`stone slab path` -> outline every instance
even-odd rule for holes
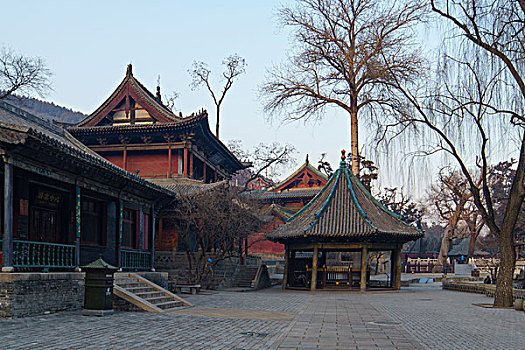
[[[141,312],[120,312],[104,318],[82,316],[80,312],[67,312],[20,319],[0,319],[0,349],[243,349],[450,349],[524,349],[525,313],[506,309],[486,309],[472,303],[488,303],[492,301],[486,296],[441,290],[439,283],[425,285],[415,285],[398,292],[371,292],[364,294],[356,292],[284,292],[277,288],[255,292],[243,293],[218,292],[211,295],[187,296],[188,300],[197,306],[170,313],[156,314]]]

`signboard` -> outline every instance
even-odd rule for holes
[[[34,203],[39,206],[50,208],[59,208],[61,201],[61,194],[47,189],[38,188],[35,193],[35,198]]]

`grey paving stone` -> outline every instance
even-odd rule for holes
[[[0,348],[13,349],[202,349],[262,349],[384,349],[523,349],[522,336],[525,332],[525,312],[499,309],[486,309],[471,305],[475,303],[491,303],[490,299],[480,295],[443,291],[438,284],[411,287],[399,293],[309,292],[283,292],[278,288],[248,293],[220,293],[187,297],[191,302],[202,308],[221,308],[229,317],[215,315],[166,313],[160,314],[119,312],[109,318],[86,317],[77,312],[66,312],[22,319],[0,319]],[[292,313],[292,317],[282,320],[260,317],[266,313],[260,311],[280,313]],[[236,309],[243,316],[236,318]],[[254,319],[246,318],[253,311]]]

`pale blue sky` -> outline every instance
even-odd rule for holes
[[[341,148],[349,149],[349,118],[344,112],[329,109],[321,122],[305,124],[301,122],[282,124],[278,119],[271,123],[267,122],[257,95],[257,88],[263,81],[266,70],[286,59],[286,53],[291,47],[287,32],[280,29],[275,15],[278,8],[292,0],[243,1],[239,0],[214,1],[27,1],[8,1],[2,4],[3,15],[0,24],[0,46],[8,46],[22,54],[43,57],[53,74],[52,82],[54,89],[46,98],[54,103],[90,114],[105,100],[123,78],[127,64],[132,62],[134,75],[149,89],[154,92],[160,74],[163,95],[175,91],[180,94],[175,106],[186,115],[205,107],[210,113],[210,128],[214,131],[215,113],[211,98],[206,90],[194,91],[189,90],[190,77],[187,71],[194,60],[202,60],[208,63],[215,77],[220,77],[222,59],[236,52],[247,59],[247,73],[238,79],[224,101],[221,114],[221,139],[226,143],[231,139],[241,139],[246,147],[252,147],[262,142],[289,142],[297,148],[298,167],[309,153],[312,164],[316,164],[322,153],[327,152],[332,166],[337,167]],[[407,164],[399,164],[397,154],[384,161],[390,164],[379,163],[381,182],[375,187],[400,186],[407,182]],[[412,185],[408,192],[417,197],[423,194],[422,177],[412,166]],[[368,142],[364,124],[360,123],[360,148]],[[290,168],[283,176],[290,174]]]
[[[194,60],[202,60],[208,63],[214,74],[220,73],[222,59],[234,52],[245,57],[248,65],[246,74],[240,77],[224,101],[221,117],[221,139],[226,142],[230,139],[241,139],[246,146],[254,146],[261,142],[286,141],[297,147],[298,166],[309,152],[311,162],[317,162],[322,152],[327,152],[332,163],[337,165],[340,149],[347,148],[349,127],[346,115],[332,111],[317,125],[298,123],[282,125],[277,121],[270,124],[266,120],[256,93],[267,69],[284,60],[290,46],[288,34],[279,28],[275,15],[278,7],[287,2],[282,0],[244,1],[222,1],[14,1],[3,4],[2,10],[5,14],[0,23],[0,45],[8,46],[26,55],[43,57],[53,74],[52,79],[54,90],[45,98],[58,104],[89,114],[103,102],[123,78],[127,64],[132,62],[134,75],[153,92],[159,74],[163,94],[176,90],[180,95],[176,105],[185,115],[204,107],[210,113],[210,128],[214,131],[214,105],[206,90],[194,91],[189,90],[190,77],[187,72]]]

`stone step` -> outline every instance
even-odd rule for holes
[[[140,297],[147,300],[149,298],[161,297],[165,295],[164,293],[155,289],[152,291],[136,293],[135,294]]]
[[[134,288],[142,287],[146,287],[149,285],[146,283],[136,281],[138,282],[132,282],[118,283],[117,281],[117,284],[123,288],[127,289]]]
[[[124,288],[128,291],[134,294],[145,293],[152,292],[156,291],[156,289],[152,287],[147,286],[145,287],[126,288]]]
[[[130,273],[126,276],[118,276],[115,281],[114,293],[118,296],[144,310],[151,312],[161,312],[182,306],[192,306],[192,304],[174,294],[151,282],[133,273]]]
[[[169,309],[170,309],[182,306],[184,304],[180,301],[166,301],[168,302],[159,303],[154,305],[164,310]]]
[[[166,296],[161,296],[163,297],[144,298],[144,300],[145,300],[157,306],[157,305],[162,304],[166,302],[172,301],[174,300],[170,297]]]

